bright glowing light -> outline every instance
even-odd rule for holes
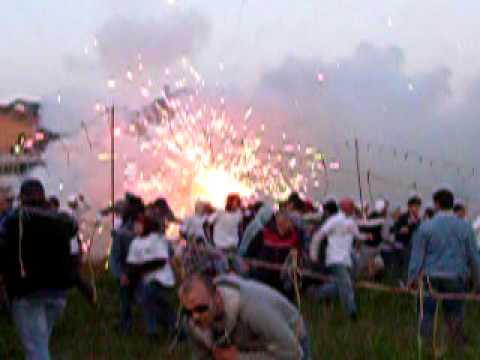
[[[111,79],[107,81],[107,84],[108,88],[112,89],[116,87],[116,81],[112,79]]]
[[[30,139],[26,140],[24,147],[27,149],[29,149],[33,148],[34,143],[33,139]]]
[[[329,165],[330,170],[339,170],[340,168],[340,162],[338,161],[334,162],[331,162]]]
[[[45,140],[45,134],[41,132],[37,132],[35,135],[35,140],[37,141],[41,141]]]
[[[231,193],[237,193],[242,197],[249,197],[254,194],[254,190],[244,183],[236,179],[234,176],[223,169],[219,168],[207,168],[197,174],[193,182],[192,191],[193,199],[201,199],[209,201],[216,207],[223,208],[225,204],[226,197]]]
[[[149,97],[150,93],[148,89],[144,87],[142,87],[141,90],[141,95],[144,97]]]

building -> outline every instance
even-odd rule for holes
[[[0,101],[0,176],[22,175],[34,167],[43,164],[42,155],[49,141],[58,137],[57,135],[45,130],[40,127],[40,111],[41,107],[40,100],[36,98],[21,96]]]

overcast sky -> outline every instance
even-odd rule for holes
[[[12,1],[4,0],[2,4],[2,14],[9,14],[2,19],[3,40],[0,44],[0,96],[21,92],[41,94],[55,91],[62,87],[83,84],[87,75],[68,66],[68,59],[83,55],[85,46],[91,46],[93,39],[106,23],[120,17],[137,22],[161,20],[168,16],[175,17],[191,9],[205,18],[212,31],[196,59],[207,73],[215,63],[223,62],[230,81],[245,86],[253,85],[264,70],[282,62],[286,56],[319,57],[326,61],[332,61],[351,54],[362,41],[381,46],[397,46],[405,52],[405,72],[425,71],[440,65],[447,66],[452,72],[451,82],[457,96],[466,89],[474,76],[480,73],[479,25],[480,2],[475,0],[371,0],[367,1],[345,0],[177,0],[175,6],[168,6],[168,0],[81,0],[18,0]],[[88,85],[92,85],[88,76]]]
[[[244,101],[255,103],[256,114],[279,114],[274,123],[289,129],[305,142],[322,144],[335,155],[333,138],[337,143],[355,136],[400,148],[413,149],[424,156],[455,161],[465,167],[461,171],[434,167],[420,174],[416,166],[405,171],[388,159],[367,155],[367,165],[384,176],[396,178],[410,175],[404,182],[418,181],[429,186],[439,181],[453,183],[465,198],[479,189],[478,177],[468,177],[474,167],[479,168],[478,148],[480,97],[480,0],[177,0],[171,5],[169,0],[3,0],[2,5],[2,41],[0,45],[0,97],[23,93],[41,96],[51,102],[59,92],[63,100],[48,117],[73,122],[73,116],[88,104],[90,111],[96,94],[105,91],[106,79],[124,73],[140,52],[149,71],[163,73],[165,67],[187,55],[212,86],[218,83]],[[158,91],[164,80],[158,79]]]

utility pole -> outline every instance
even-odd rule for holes
[[[363,192],[362,190],[361,179],[360,161],[359,156],[359,145],[358,140],[359,139],[355,138],[355,153],[356,163],[357,173],[358,185],[361,208],[362,215],[364,215]]]
[[[112,229],[114,228],[115,222],[115,214],[114,210],[115,200],[115,146],[115,120],[114,105],[112,104],[110,115],[110,138],[111,142],[110,151],[110,163],[111,167],[110,171],[111,181],[111,198],[112,214],[111,212]]]

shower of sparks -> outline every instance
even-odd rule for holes
[[[253,200],[260,195],[268,195],[278,199],[284,198],[293,190],[304,193],[321,185],[324,168],[320,162],[324,159],[323,153],[311,146],[305,147],[295,142],[291,143],[286,134],[282,134],[282,144],[264,144],[265,125],[261,122],[260,131],[255,131],[249,126],[253,113],[253,107],[248,107],[243,115],[243,122],[238,123],[232,119],[237,117],[227,111],[225,98],[221,97],[214,101],[205,102],[202,93],[207,86],[202,76],[186,58],[182,58],[177,70],[175,66],[165,69],[165,76],[169,76],[171,85],[159,90],[148,76],[148,87],[131,81],[121,84],[137,90],[148,104],[138,109],[120,111],[116,118],[115,138],[117,152],[115,156],[124,175],[123,189],[140,194],[148,201],[160,196],[166,196],[174,207],[185,212],[191,209],[194,202],[199,199],[210,201],[215,206],[222,207],[228,193],[235,192],[245,198]],[[110,154],[105,146],[98,154],[98,161],[109,161]],[[94,108],[99,115],[103,113],[105,106],[97,103]],[[115,88],[118,84],[112,79],[107,82],[107,88]],[[129,80],[133,79],[133,74],[127,70],[126,76]],[[147,69],[142,67],[143,72],[147,76]],[[256,114],[257,120],[262,115]]]

